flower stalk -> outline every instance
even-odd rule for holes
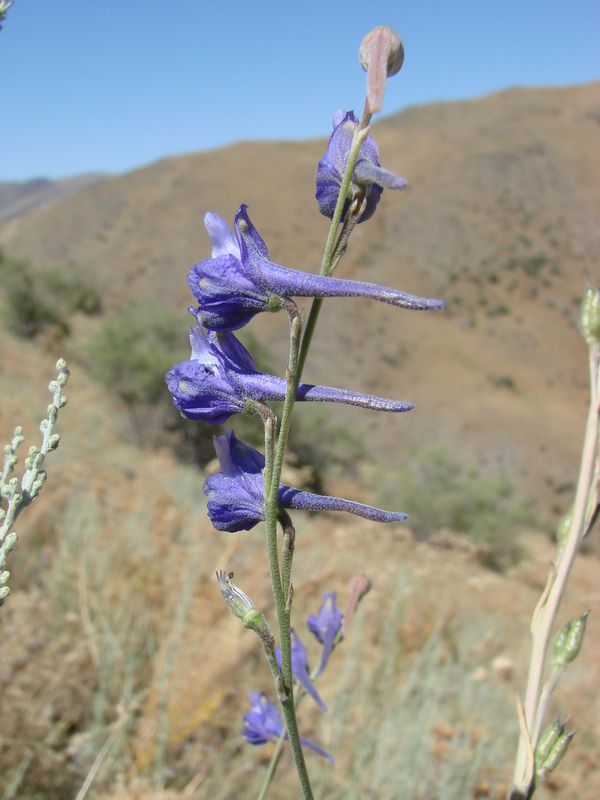
[[[554,669],[547,682],[543,683],[545,665],[555,621],[576,554],[596,515],[597,507],[598,446],[600,411],[600,342],[597,337],[587,335],[586,318],[583,322],[583,333],[589,348],[590,400],[575,498],[567,534],[563,542],[559,544],[558,553],[546,587],[534,614],[531,627],[532,645],[524,705],[524,725],[521,730],[509,800],[528,800],[534,793],[536,786],[535,763],[532,763],[531,752],[536,750],[550,699],[564,666]],[[584,304],[584,312],[589,293],[589,289]]]

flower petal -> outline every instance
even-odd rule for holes
[[[225,219],[215,212],[206,212],[204,219],[204,224],[213,246],[212,253],[213,258],[226,254],[230,254],[240,260],[240,249],[238,243]]]

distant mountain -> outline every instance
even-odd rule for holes
[[[566,504],[561,489],[574,477],[585,402],[586,354],[576,328],[579,299],[586,284],[600,285],[600,83],[555,89],[513,89],[471,101],[413,107],[374,126],[384,166],[407,177],[410,187],[403,193],[385,192],[374,219],[357,228],[339,273],[446,299],[447,310],[437,314],[418,314],[367,302],[340,300],[328,302],[306,370],[306,380],[350,387],[415,401],[416,410],[400,419],[345,408],[339,412],[346,425],[361,437],[373,465],[408,459],[410,446],[437,442],[473,457],[481,467],[498,462],[556,512]],[[240,203],[245,202],[275,261],[317,271],[327,227],[314,202],[314,171],[327,140],[309,142],[255,142],[159,161],[142,169],[96,182],[0,225],[0,243],[9,254],[26,257],[40,268],[68,262],[95,276],[105,287],[105,306],[110,311],[140,301],[181,311],[182,337],[189,325],[185,310],[191,299],[184,279],[190,265],[211,254],[201,217],[209,209],[231,218]],[[287,336],[282,315],[263,315],[252,324],[284,368]]]
[[[98,173],[92,173],[56,181],[43,178],[38,178],[23,182],[0,182],[0,224],[23,215],[35,209],[66,197],[82,188],[96,183],[104,179],[105,175]]]

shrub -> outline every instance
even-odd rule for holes
[[[76,312],[95,315],[101,311],[101,298],[99,290],[74,273],[74,268],[56,269],[34,273],[30,265],[25,262],[9,258],[0,252],[0,275],[2,287],[4,291],[4,319],[6,327],[16,335],[26,338],[35,338],[43,334],[55,340],[61,340],[69,335],[71,330],[69,316]]]
[[[43,333],[48,333],[54,338],[59,340],[69,335],[70,325],[63,313],[39,288],[27,264],[7,257],[0,253],[0,277],[5,296],[3,314],[6,327],[15,334],[24,338],[34,338]]]
[[[516,538],[516,527],[536,522],[526,498],[518,496],[513,485],[504,473],[486,475],[474,468],[467,466],[441,446],[434,445],[414,452],[408,465],[382,478],[384,501],[392,501],[410,515],[409,525],[418,537],[424,538],[442,528],[448,528],[457,533],[465,534],[482,547],[481,560],[493,569],[502,570],[517,562],[521,554]]]
[[[79,276],[74,274],[72,269],[56,269],[42,273],[40,277],[42,283],[51,296],[62,302],[68,312],[73,313],[78,312],[88,315],[95,315],[100,313],[102,309],[101,295],[97,288]]]
[[[182,328],[185,323],[181,316],[144,305],[125,310],[106,322],[86,348],[91,374],[126,406],[134,434],[140,446],[168,446],[181,461],[203,466],[215,457],[211,439],[217,432],[214,427],[197,422],[192,423],[181,416],[174,406],[164,380],[165,372],[179,361],[189,358],[189,350],[182,335]]]

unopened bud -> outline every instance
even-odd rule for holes
[[[580,318],[580,326],[581,332],[588,346],[600,345],[600,290],[589,287],[585,291],[582,303]]]
[[[244,627],[251,629],[260,634],[264,633],[268,628],[265,618],[262,612],[255,607],[251,599],[240,589],[232,583],[233,573],[228,573],[218,570],[216,575],[222,595],[230,611],[241,620]]]
[[[568,664],[573,662],[579,654],[584,638],[589,611],[585,611],[581,616],[566,623],[560,631],[555,641],[553,651],[553,661],[554,665],[560,668],[565,668]]]
[[[48,445],[48,451],[50,451],[55,450],[58,446],[60,442],[60,435],[58,434],[53,434],[50,438]]]
[[[342,631],[344,636],[347,636],[350,624],[359,603],[362,599],[370,590],[372,586],[371,580],[364,574],[358,574],[353,576],[350,582],[348,601],[343,616],[343,624]]]
[[[361,43],[359,51],[359,59],[362,66],[367,72],[367,103],[371,114],[378,112],[382,109],[386,78],[396,74],[401,69],[404,59],[404,51],[402,43],[398,35],[390,27],[381,25],[375,28],[364,37]]]

